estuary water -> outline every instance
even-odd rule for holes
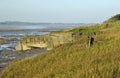
[[[42,24],[28,25],[23,25],[25,24],[20,25],[22,24],[18,25],[20,24],[16,25],[18,24],[8,25],[0,24],[0,36],[1,36],[10,35],[8,36],[13,35],[37,35],[46,33],[52,31],[54,31],[62,29],[71,28],[71,27],[85,25],[81,23],[44,23]]]

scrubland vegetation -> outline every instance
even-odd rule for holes
[[[64,44],[60,46],[55,48],[50,51],[34,56],[23,59],[19,59],[14,61],[7,66],[4,70],[1,75],[1,78],[120,78],[120,21],[119,19],[113,22],[107,22],[107,21],[101,24],[95,24],[97,25],[79,27],[73,28],[66,31],[66,30],[60,31],[63,32],[81,32],[82,34],[81,36],[77,37],[74,43],[70,43]],[[87,40],[87,36],[90,32],[91,33],[95,40],[93,45],[89,48],[90,47],[86,47]],[[111,21],[113,18],[109,20]],[[118,18],[119,16],[119,15],[117,16]],[[115,19],[116,17],[116,16],[114,17]]]

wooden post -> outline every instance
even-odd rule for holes
[[[23,48],[22,41],[20,41],[21,49],[22,52],[23,50]]]
[[[91,47],[91,44],[92,46],[94,42],[94,38],[92,36],[88,36],[87,43],[87,47]]]

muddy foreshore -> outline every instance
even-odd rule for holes
[[[23,58],[35,55],[36,54],[41,53],[46,51],[46,49],[35,49],[23,51],[17,51],[15,50],[15,46],[19,41],[19,39],[23,36],[25,35],[16,35],[18,34],[14,35],[10,34],[11,35],[6,35],[2,34],[4,35],[0,35],[0,74],[1,72],[4,68],[5,68],[7,64],[10,64],[8,63],[16,59]],[[32,32],[30,31],[37,31],[39,30],[41,32],[39,29],[37,30],[38,29],[33,30],[29,29],[26,30],[26,29],[10,30],[9,29],[7,30],[8,29],[2,30],[0,28],[0,32],[11,32],[9,33],[13,32],[26,31]],[[43,30],[42,32],[44,33],[47,31],[48,32],[47,30]]]
[[[0,53],[0,72],[4,69],[6,65],[10,63],[12,61],[16,59],[24,58],[38,54],[46,51],[46,49],[35,49],[31,50],[21,51],[17,51],[13,50],[15,51],[11,50],[2,50]]]

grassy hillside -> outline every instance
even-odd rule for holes
[[[50,51],[34,56],[23,59],[20,59],[16,60],[7,66],[3,72],[2,73],[1,78],[120,78],[120,34],[120,21],[117,21],[113,22],[105,23],[101,24],[97,24],[92,26],[78,27],[70,29],[66,31],[66,30],[60,31],[63,32],[80,32],[83,34],[79,37],[78,37],[74,43],[66,44],[63,45],[59,47],[57,47]],[[90,32],[96,41],[94,43],[90,48],[86,47],[87,39],[87,37]]]
[[[114,16],[109,19],[110,20],[104,21],[108,23],[113,22],[120,21],[120,14],[118,14]]]

